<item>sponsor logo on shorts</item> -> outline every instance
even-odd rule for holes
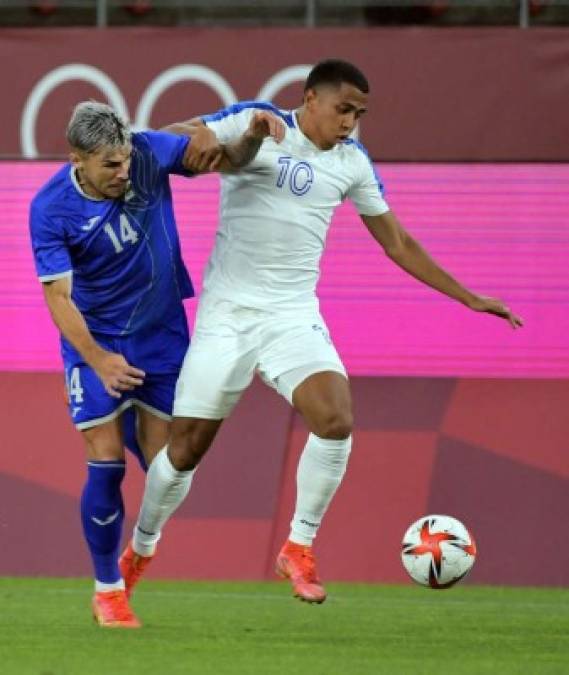
[[[312,327],[313,330],[321,333],[325,341],[329,344],[331,344],[331,339],[327,330],[324,329],[321,325],[317,324],[313,324]]]

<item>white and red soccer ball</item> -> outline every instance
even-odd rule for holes
[[[412,579],[419,584],[436,589],[443,589],[451,587],[465,577],[474,565],[477,553],[476,544],[471,534],[463,524],[453,517],[442,515],[429,515],[421,518],[410,526],[403,537],[401,557],[404,567]]]

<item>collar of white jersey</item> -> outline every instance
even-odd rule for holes
[[[334,151],[340,144],[336,144],[331,148],[327,150],[323,150],[316,145],[305,135],[300,126],[297,114],[297,110],[292,110],[291,114],[294,126],[298,133],[300,137],[302,144],[309,148],[318,153],[329,153]]]

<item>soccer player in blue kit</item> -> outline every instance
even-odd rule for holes
[[[36,268],[52,318],[59,329],[70,414],[87,447],[88,472],[81,500],[82,525],[95,570],[95,592],[92,605],[95,621],[105,627],[137,627],[141,625],[129,605],[119,564],[119,550],[124,514],[121,486],[125,473],[125,441],[145,468],[168,438],[176,380],[190,340],[182,299],[194,296],[191,280],[182,260],[169,183],[169,174],[191,175],[216,168],[231,171],[251,160],[267,134],[278,140],[285,133],[279,121],[269,113],[261,112],[237,141],[221,147],[212,131],[197,127],[190,137],[155,131],[134,133],[110,106],[91,101],[78,104],[71,116],[66,135],[71,149],[70,160],[41,189],[31,203],[30,230]],[[136,432],[122,421],[133,422],[136,409]]]

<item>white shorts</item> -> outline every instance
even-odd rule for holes
[[[263,380],[291,402],[294,389],[305,379],[316,372],[335,371],[347,377],[345,369],[331,340],[324,320],[317,309],[272,312],[243,307],[224,300],[202,299],[198,310],[192,341],[183,363],[176,388],[173,416],[209,419],[223,419],[228,416],[257,372]]]

